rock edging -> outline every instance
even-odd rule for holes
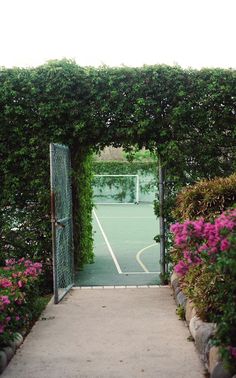
[[[236,376],[232,376],[229,372],[225,370],[219,354],[219,348],[211,345],[211,340],[216,330],[216,324],[204,322],[197,316],[196,311],[193,304],[185,295],[181,290],[179,280],[179,276],[174,272],[171,277],[171,285],[173,290],[176,303],[184,309],[185,317],[186,322],[189,328],[189,332],[194,340],[196,348],[205,367],[210,374],[210,378],[235,378]]]
[[[1,349],[0,350],[0,374],[4,371],[9,362],[15,353],[16,349],[23,343],[23,337],[20,333],[16,333],[15,338],[13,341],[9,341],[8,345]]]

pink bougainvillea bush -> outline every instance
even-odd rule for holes
[[[185,275],[191,266],[206,263],[212,263],[216,260],[218,255],[230,249],[231,245],[231,241],[230,240],[236,231],[236,208],[223,213],[211,223],[206,221],[202,218],[194,221],[186,221],[183,223],[176,223],[171,226],[171,231],[174,235],[174,246],[182,253],[181,258],[175,266],[174,268],[175,272],[181,275]]]
[[[22,258],[16,261],[15,259],[6,260],[6,266],[1,268],[0,269],[0,346],[6,344],[9,340],[14,339],[14,333],[26,329],[32,319],[32,315],[34,308],[35,299],[37,299],[39,278],[42,271],[42,264],[38,262],[34,262],[33,261]]]
[[[182,289],[189,298],[193,301],[198,315],[204,320],[217,323],[217,329],[214,344],[220,346],[223,359],[234,373],[236,372],[236,209],[234,208],[224,212],[220,215],[212,222],[206,221],[202,218],[197,220],[188,220],[182,223],[176,223],[171,226],[171,231],[174,237],[173,253],[174,270],[180,277]]]

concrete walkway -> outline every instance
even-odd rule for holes
[[[113,288],[73,289],[59,305],[49,304],[41,318],[36,324],[2,375],[3,378],[137,378],[199,378],[204,376],[203,369],[192,342],[187,341],[188,331],[183,322],[179,321],[175,313],[175,305],[170,288],[166,287],[148,288]]]

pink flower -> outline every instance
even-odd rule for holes
[[[209,247],[208,254],[209,256],[215,254],[219,252],[217,247],[211,247],[210,249]]]
[[[181,235],[177,235],[175,238],[175,244],[178,246],[185,246],[186,244],[186,239],[185,237]]]
[[[170,230],[171,232],[176,234],[179,230],[180,228],[181,230],[183,226],[181,225],[183,224],[178,223],[174,223],[176,224],[172,224],[170,227]]]
[[[19,321],[20,320],[20,316],[18,315],[16,315],[15,318],[16,321]]]
[[[15,264],[16,262],[16,260],[14,259],[7,259],[9,260],[5,260],[6,267],[7,266],[11,266]]]
[[[206,243],[202,244],[198,249],[199,253],[204,252],[202,251],[207,251],[208,249],[208,247]]]
[[[0,296],[0,301],[5,305],[10,304],[10,300],[9,300],[8,296]]]
[[[174,270],[177,274],[184,275],[185,275],[189,269],[189,267],[184,261],[180,260],[176,266],[175,265]]]
[[[24,266],[27,267],[31,266],[33,264],[31,260],[25,260],[24,262]]]
[[[42,263],[36,262],[35,264],[34,262],[34,267],[40,271],[41,271],[42,267]]]
[[[28,267],[25,271],[26,272],[24,272],[26,276],[33,276],[33,277],[37,276],[37,271],[34,267],[30,266],[32,267]]]
[[[197,237],[201,238],[203,234],[205,224],[204,219],[199,219],[199,220],[194,222],[194,226],[195,232],[196,237]]]
[[[22,305],[23,301],[22,299],[15,299],[15,303],[19,305]]]
[[[23,287],[23,283],[20,279],[17,283],[18,287],[21,288]]]
[[[221,251],[225,251],[229,249],[230,247],[230,243],[227,239],[223,239],[221,242],[220,247]]]
[[[25,258],[23,257],[20,259],[19,259],[17,263],[20,264],[24,262],[25,260]]]
[[[183,253],[185,259],[189,261],[190,263],[191,261],[191,253],[190,255],[189,251],[185,250]]]
[[[6,278],[2,278],[1,280],[0,278],[0,287],[5,288],[10,287],[12,286],[12,282]]]
[[[1,335],[4,331],[4,325],[2,324],[0,324],[0,333]]]

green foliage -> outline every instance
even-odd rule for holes
[[[140,68],[131,68],[127,67],[117,68],[100,67],[96,70],[91,69],[89,73],[92,80],[93,92],[91,98],[91,123],[88,135],[89,141],[100,147],[107,145],[122,145],[132,151],[134,145],[143,146],[161,155],[163,160],[173,172],[172,176],[183,177],[194,180],[203,177],[212,177],[216,175],[226,175],[233,170],[232,164],[235,160],[234,138],[235,132],[235,88],[236,76],[234,70],[208,69],[200,71],[188,70],[183,70],[179,67],[162,66],[147,66]]]
[[[177,310],[176,308],[176,313],[178,316],[180,320],[185,320],[185,310],[183,306],[182,305],[178,305]]]
[[[29,69],[0,69],[0,238],[1,264],[6,257],[25,256],[43,260],[51,276],[51,262],[49,176],[48,146],[50,142],[67,144],[72,152],[72,163],[74,171],[75,240],[76,264],[92,260],[91,192],[88,188],[90,178],[88,156],[91,150],[97,151],[107,145],[122,146],[129,152],[134,146],[138,148],[146,147],[161,157],[166,169],[166,182],[173,182],[168,189],[171,198],[184,183],[201,178],[232,173],[235,167],[235,148],[234,143],[236,131],[236,74],[234,70],[208,69],[197,71],[162,65],[137,68],[79,67],[72,61],[63,60],[50,62],[40,67]],[[76,181],[81,190],[81,198],[76,186]],[[166,210],[169,214],[170,202]],[[82,192],[85,187],[88,195]],[[80,211],[87,215],[79,215]]]
[[[192,186],[184,188],[177,196],[175,208],[172,215],[178,220],[195,219],[199,217],[204,217],[205,219],[209,219],[218,215],[236,202],[236,173],[226,178],[218,178],[210,180],[203,180]]]
[[[168,284],[170,281],[170,270],[168,270],[168,271],[163,274],[164,273],[160,273],[159,277],[160,279],[161,284],[164,285],[168,285]],[[165,261],[166,265],[168,262],[168,261],[166,258]]]
[[[152,161],[151,162],[135,161],[130,162],[124,161],[97,161],[93,162],[93,168],[94,174],[139,174],[144,176],[149,175],[156,176],[157,163]]]
[[[224,299],[223,312],[221,317],[217,316],[218,314],[215,315],[214,319],[217,323],[217,329],[214,342],[215,344],[220,346],[221,353],[229,369],[234,373],[236,373],[236,309],[235,305],[236,301],[236,237],[235,232],[231,237],[230,241],[231,243],[231,247],[229,251],[222,253],[220,257],[217,261],[214,267],[214,271],[219,272],[224,278],[224,292],[222,292],[222,301],[223,299],[223,293],[225,293]]]
[[[35,298],[34,306],[32,310],[32,320],[33,322],[37,320],[44,310],[51,299],[52,295],[50,294],[46,294],[48,295],[40,295]]]
[[[0,75],[0,156],[1,160],[0,173],[0,266],[8,257],[25,257],[43,261],[45,274],[44,287],[47,292],[52,286],[51,244],[49,167],[49,145],[50,141],[68,144],[72,150],[74,143],[74,136],[87,110],[86,105],[81,103],[88,99],[87,71],[68,61],[53,62],[35,69],[2,69]],[[82,234],[79,239],[84,239]]]
[[[94,258],[93,249],[92,224],[92,210],[93,206],[92,197],[92,153],[79,149],[74,154],[75,157],[73,167],[73,195],[74,217],[74,233],[75,255],[75,266],[77,270],[82,267],[84,263],[92,263]]]
[[[225,297],[227,294],[227,287],[224,276],[218,272],[217,272],[211,267],[207,265],[198,265],[191,268],[186,274],[184,278],[183,285],[183,290],[186,295],[194,302],[197,314],[201,319],[207,321],[211,322],[215,321],[215,316],[222,316],[224,308],[225,301]]]

